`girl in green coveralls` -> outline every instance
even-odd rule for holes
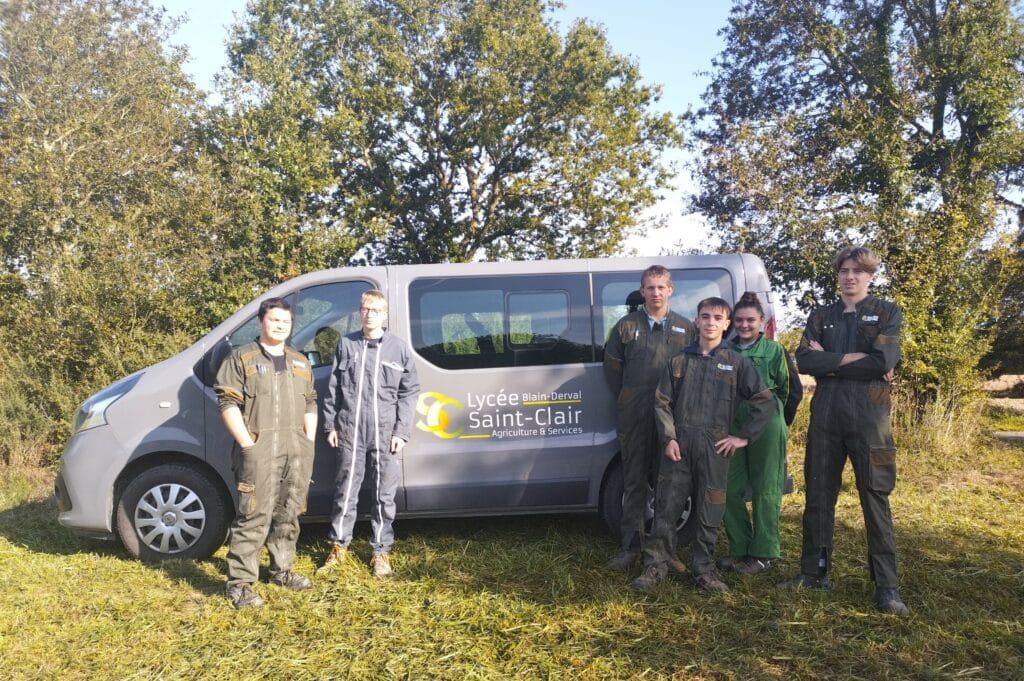
[[[766,385],[776,397],[778,408],[763,433],[746,447],[737,450],[730,463],[724,524],[727,533],[730,555],[718,562],[719,568],[752,575],[768,571],[772,560],[780,556],[779,521],[784,481],[788,430],[782,412],[790,391],[790,377],[785,352],[780,344],[763,336],[764,311],[755,293],[746,292],[736,305],[733,316],[733,327],[736,333],[731,347],[750,360]],[[747,509],[745,494],[748,482],[752,490],[752,518]],[[737,413],[736,422],[741,424],[747,417],[747,406],[744,402]]]

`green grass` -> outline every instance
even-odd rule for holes
[[[615,547],[597,518],[556,516],[470,520],[398,521],[393,580],[374,580],[364,563],[370,551],[364,538],[353,544],[359,558],[301,594],[259,584],[267,605],[262,610],[235,612],[223,597],[224,549],[209,561],[144,564],[129,558],[118,545],[76,538],[56,524],[50,472],[24,468],[0,469],[0,679],[61,679],[568,678],[805,679],[1021,679],[1024,667],[1024,475],[1019,448],[999,447],[930,455],[919,452],[903,456],[900,481],[892,499],[905,599],[913,612],[905,619],[880,615],[872,606],[860,512],[849,469],[837,512],[835,587],[830,593],[777,591],[773,582],[795,571],[803,495],[788,495],[783,508],[783,559],[769,577],[726,577],[735,590],[722,596],[697,593],[686,579],[674,578],[651,597],[631,591],[626,577],[602,568]],[[328,548],[324,526],[304,528],[297,570],[309,575]],[[800,490],[800,453],[793,449],[789,463]]]
[[[1024,431],[1024,413],[1015,410],[999,408],[994,408],[989,410],[986,416],[986,426],[991,430],[1005,432],[1017,432]]]

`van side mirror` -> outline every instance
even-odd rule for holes
[[[303,353],[312,367],[321,365],[321,353],[316,350],[308,350]]]

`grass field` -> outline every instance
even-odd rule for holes
[[[735,590],[723,596],[697,593],[686,578],[674,578],[651,597],[630,590],[627,578],[602,568],[615,546],[596,517],[546,517],[398,522],[394,580],[373,580],[364,564],[354,562],[298,595],[262,583],[258,588],[268,604],[261,610],[235,612],[223,597],[224,548],[210,561],[148,565],[130,559],[119,545],[76,538],[56,524],[50,471],[21,468],[0,469],[0,679],[25,679],[604,678],[785,679],[1023,679],[1024,668],[1024,449],[993,445],[954,455],[935,456],[904,450],[893,506],[908,619],[879,615],[871,603],[861,519],[850,469],[837,513],[835,587],[831,593],[780,592],[772,584],[795,570],[802,494],[788,495],[783,506],[783,559],[767,578],[726,577]],[[297,569],[309,575],[327,548],[324,526],[305,527]],[[799,490],[802,455],[794,448],[789,462]],[[369,556],[365,538],[353,545],[362,560]]]

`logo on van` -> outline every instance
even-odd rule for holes
[[[453,432],[448,432],[451,416],[445,409],[451,407],[460,412],[464,407],[459,401],[437,392],[424,392],[419,395],[417,403],[416,410],[423,418],[415,423],[418,429],[431,433],[438,437],[446,439],[457,438],[464,432],[462,426]]]

